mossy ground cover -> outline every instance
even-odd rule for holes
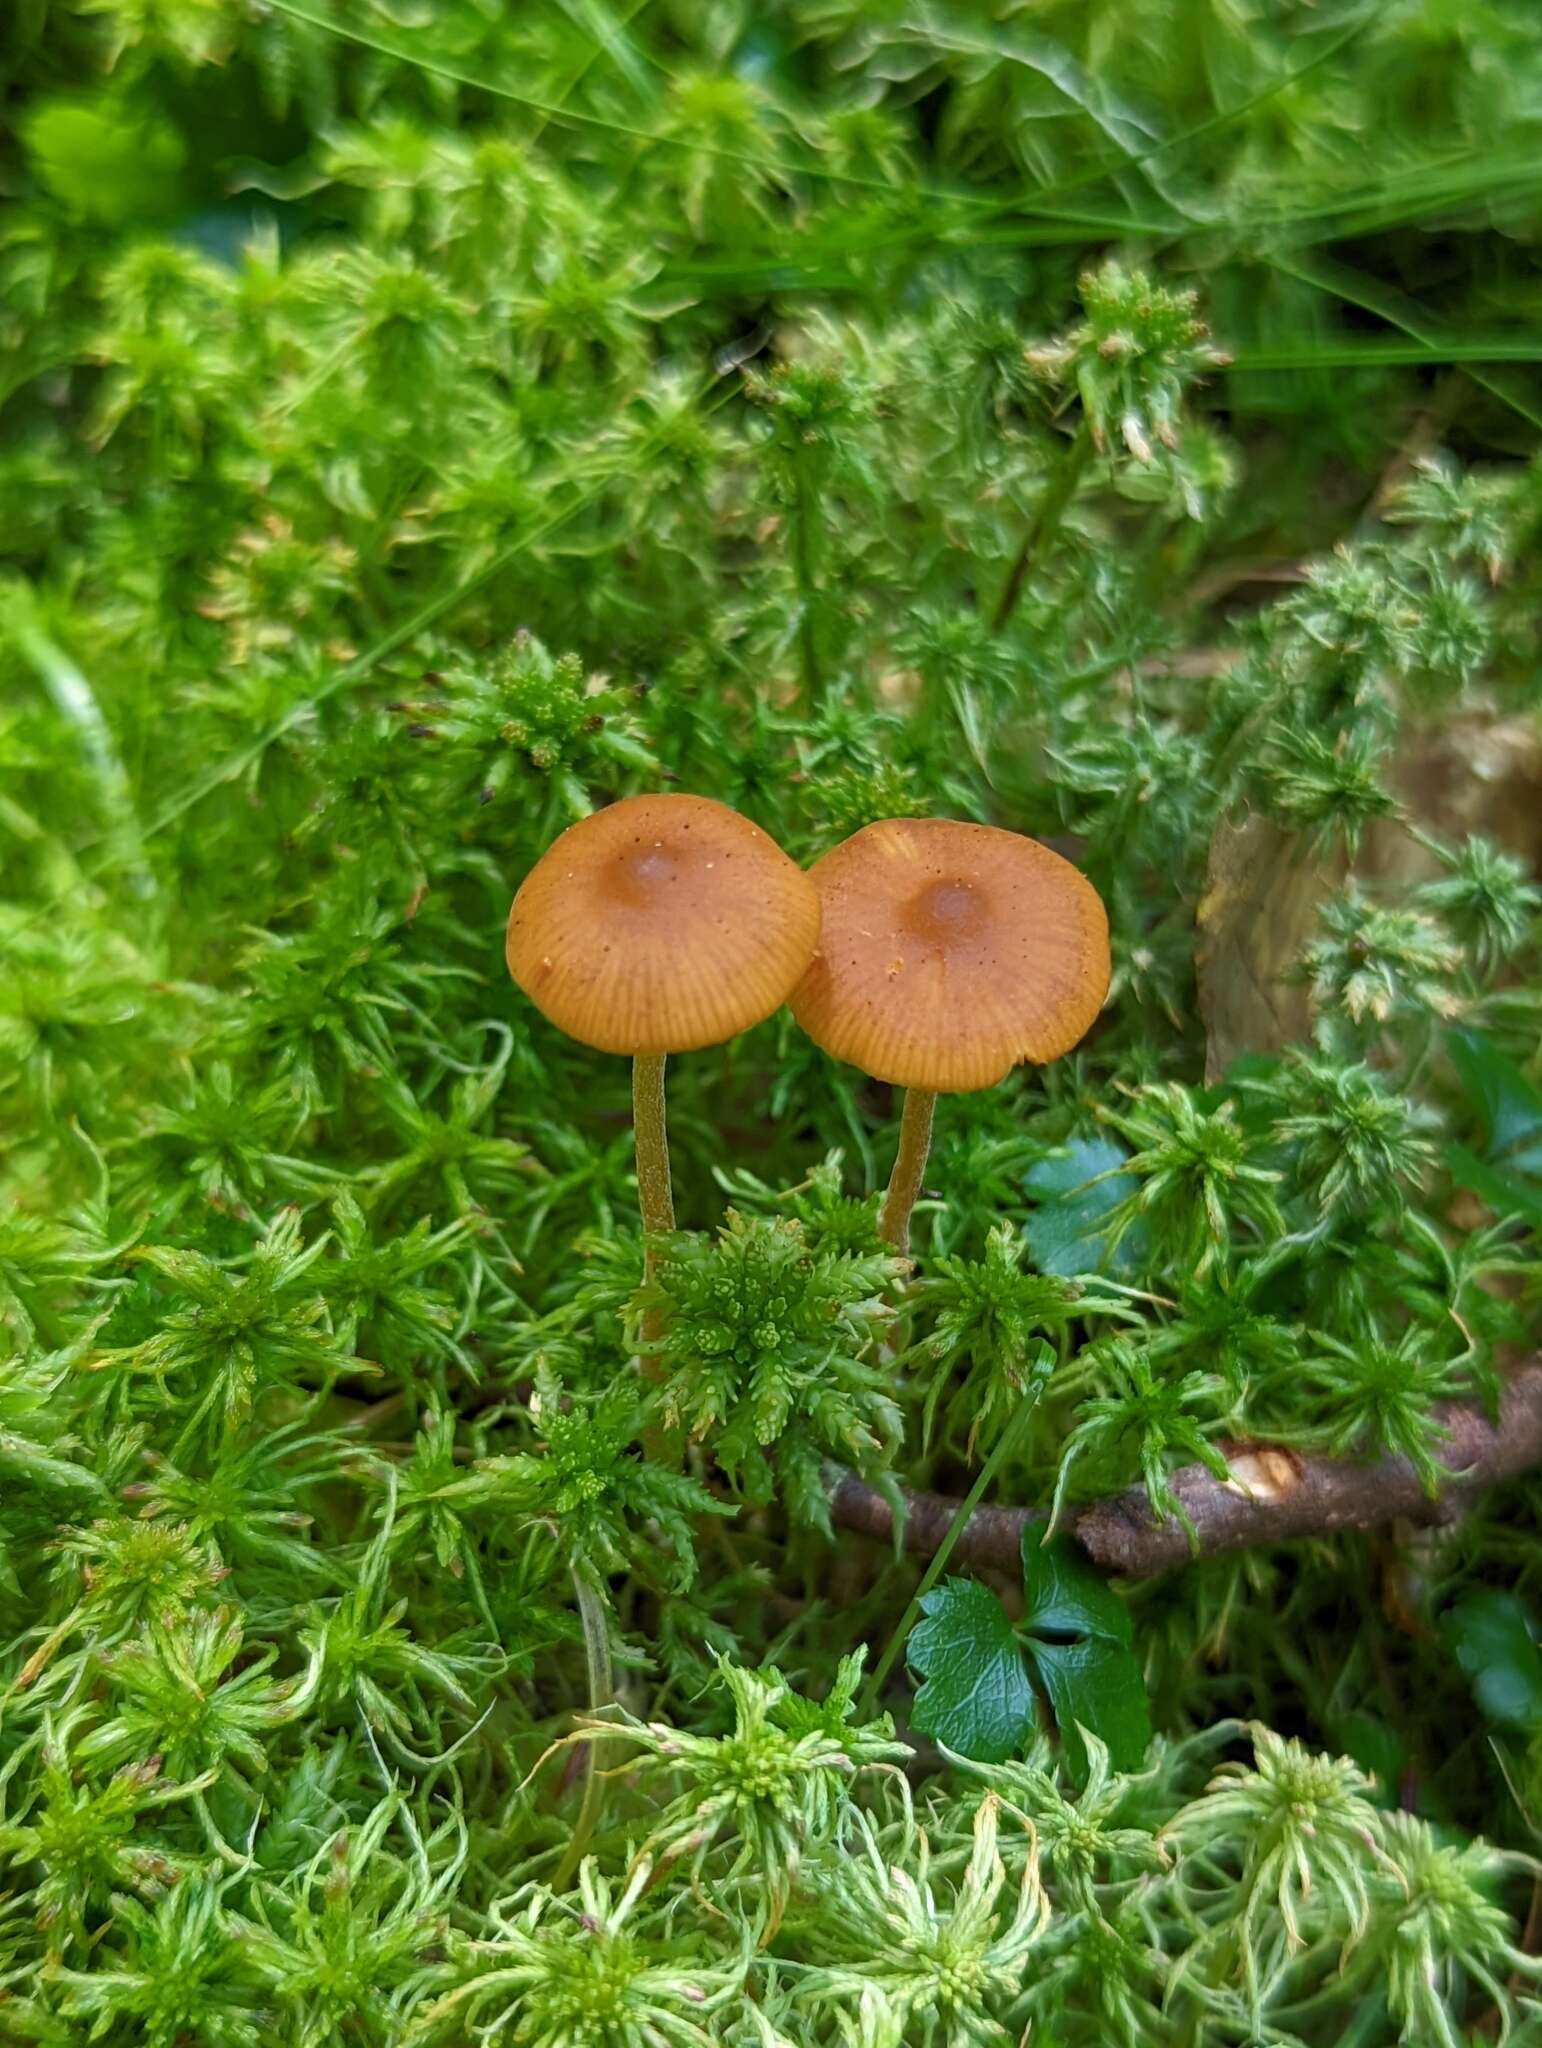
[[[21,0],[6,21],[0,336],[0,2038],[58,2048],[460,2048],[903,2048],[932,2043],[1343,2048],[1539,2040],[1542,1496],[1524,1472],[1431,1527],[1399,1523],[1193,1557],[1152,1580],[1106,1578],[1074,1536],[1085,1505],[1138,1488],[1154,1521],[1238,1440],[1366,1472],[1400,1458],[1422,1498],[1446,1493],[1451,1410],[1492,1419],[1536,1341],[1542,1186],[1538,850],[1542,47],[1528,0],[949,4],[207,0]],[[907,1264],[876,1232],[901,1102],[775,1018],[668,1068],[678,1228],[643,1269],[625,1065],[556,1033],[503,970],[512,890],[561,829],[614,799],[663,789],[732,802],[804,865],[874,819],[948,815],[1039,836],[1077,862],[1109,906],[1114,981],[1095,1029],[1058,1063],[942,1102]],[[852,1525],[924,1495],[1035,1509],[1021,1558],[938,1568]]]

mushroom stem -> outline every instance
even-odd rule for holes
[[[644,1273],[651,1278],[655,1265],[654,1240],[674,1229],[675,1221],[667,1138],[664,1083],[666,1056],[661,1054],[637,1054],[633,1063],[633,1108],[637,1182],[644,1235]],[[646,1346],[654,1344],[663,1334],[664,1317],[657,1307],[643,1310],[640,1332]],[[640,1365],[646,1379],[657,1382],[664,1378],[664,1363],[656,1351],[644,1349]],[[667,1449],[662,1435],[649,1438],[651,1454],[664,1458]]]
[[[896,1157],[878,1223],[879,1236],[902,1255],[908,1255],[911,1213],[920,1192],[930,1146],[936,1091],[913,1087],[906,1092]]]
[[[675,1222],[666,1129],[664,1081],[666,1056],[661,1054],[639,1054],[634,1058],[632,1091],[637,1180],[642,1223],[648,1239],[673,1231]],[[651,1269],[651,1251],[646,1255]]]

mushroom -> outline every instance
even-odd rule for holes
[[[640,1208],[647,1237],[675,1226],[663,1104],[665,1056],[717,1044],[769,1016],[784,1002],[811,960],[819,929],[819,899],[812,882],[764,831],[722,803],[694,795],[664,794],[626,798],[574,824],[558,838],[520,884],[507,922],[506,959],[512,978],[551,1021],[582,1044],[633,1058],[633,1109]]]
[[[809,870],[822,906],[818,951],[790,1001],[796,1019],[818,1046],[874,1077],[906,1088],[898,1152],[880,1218],[880,1235],[902,1253],[908,1249],[910,1217],[927,1159],[936,1094],[993,1087],[1019,1062],[1048,1063],[1072,1048],[1090,1028],[1106,996],[1110,971],[1106,913],[1096,890],[1074,866],[1035,840],[998,828],[937,819],[893,819],[870,824],[828,852]]]

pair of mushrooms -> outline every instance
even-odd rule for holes
[[[664,1109],[665,1057],[718,1043],[764,1019],[788,1000],[799,1025],[828,1053],[906,1091],[899,1148],[880,1219],[881,1236],[903,1254],[929,1148],[935,1095],[992,1087],[1020,1062],[1048,1063],[1073,1047],[1094,1022],[1110,976],[1106,915],[1096,891],[1072,865],[1036,841],[1001,829],[945,820],[890,819],[864,827],[804,872],[758,827],[725,805],[696,795],[667,794],[626,798],[567,829],[521,883],[510,912],[505,953],[515,983],[566,1034],[603,1052],[631,1055],[639,1201],[648,1236],[674,1228]]]

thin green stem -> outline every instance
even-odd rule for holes
[[[799,601],[798,637],[804,710],[816,711],[822,699],[823,686],[817,627],[817,608],[819,600],[818,565],[821,535],[818,499],[809,476],[807,456],[799,452],[793,456],[795,491],[793,545],[795,577]]]
[[[1085,415],[1046,487],[1028,527],[992,618],[992,630],[999,633],[1006,627],[1016,609],[1028,577],[1057,531],[1094,450],[1090,425]]]
[[[608,1613],[598,1590],[576,1566],[571,1573],[584,1638],[591,1715],[599,1712],[614,1700]],[[582,1803],[573,1834],[553,1880],[552,1890],[561,1892],[576,1871],[594,1831],[603,1802],[604,1790],[597,1759],[603,1737],[593,1734],[585,1746],[585,1779]]]
[[[936,1092],[912,1087],[906,1094],[902,1115],[898,1149],[878,1223],[879,1236],[903,1256],[909,1253],[911,1212],[920,1193],[930,1147]]]
[[[995,1476],[1012,1453],[1049,1380],[1048,1372],[1034,1376],[1015,1415],[1005,1428],[967,1495],[963,1498],[929,1564],[865,1686],[858,1707],[859,1718],[867,1718],[876,1712],[882,1689],[920,1611],[922,1601],[942,1575],[952,1551]]]

